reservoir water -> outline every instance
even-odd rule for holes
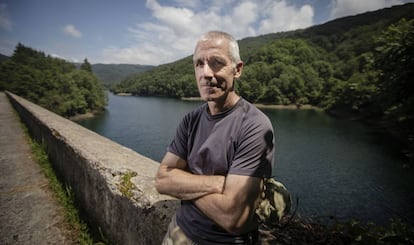
[[[297,214],[309,220],[319,222],[329,222],[330,220],[347,221],[355,219],[365,222],[371,221],[380,224],[386,223],[391,219],[400,219],[414,224],[414,171],[403,167],[405,162],[393,153],[391,143],[374,134],[369,127],[360,123],[344,119],[333,118],[322,112],[310,110],[290,110],[262,109],[272,121],[276,137],[276,150],[274,174],[276,178],[285,184],[292,195],[294,202],[298,199]],[[117,96],[108,93],[109,101],[106,112],[96,117],[82,120],[77,123],[157,161],[161,160],[180,120],[188,112],[203,102],[184,101],[173,99],[149,97]]]

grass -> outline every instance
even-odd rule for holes
[[[31,138],[26,127],[22,123],[22,125],[29,141],[34,157],[36,161],[40,166],[43,173],[49,181],[49,186],[53,192],[58,202],[64,210],[64,216],[65,222],[69,225],[70,229],[75,235],[77,241],[73,241],[79,244],[83,245],[100,244],[106,244],[106,239],[101,235],[101,241],[96,241],[92,236],[85,221],[81,219],[78,209],[76,207],[74,200],[74,195],[70,187],[61,183],[58,179],[55,173],[52,168],[51,164],[45,151],[44,147]]]

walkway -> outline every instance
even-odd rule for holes
[[[41,171],[39,166],[33,159],[30,146],[21,126],[17,115],[14,111],[5,94],[0,91],[0,206],[0,245],[13,244],[73,244],[71,233],[64,224],[62,208],[58,206],[52,192],[48,187],[48,181]]]

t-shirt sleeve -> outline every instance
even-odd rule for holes
[[[176,133],[170,144],[167,148],[167,151],[172,153],[180,157],[185,160],[187,160],[187,155],[188,149],[187,151],[188,143],[187,145],[188,139],[188,129],[189,115],[186,115],[181,121],[176,130]]]
[[[257,177],[270,177],[272,174],[272,169],[274,160],[275,144],[273,128],[270,122],[266,116],[263,115],[247,122],[243,125],[239,140],[237,149],[229,170],[229,174],[245,175]]]

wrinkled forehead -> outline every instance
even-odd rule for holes
[[[199,40],[197,43],[196,48],[195,46],[194,56],[198,56],[209,51],[216,53],[221,53],[224,55],[229,55],[230,53],[229,54],[228,40],[221,38],[217,38],[215,39]]]

